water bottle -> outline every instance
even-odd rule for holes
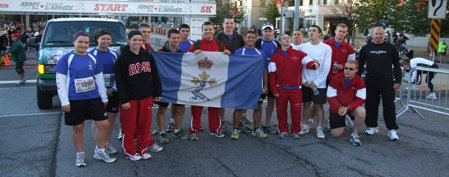
[[[314,96],[315,95],[319,95],[319,93],[318,88],[317,88],[313,89]]]
[[[333,65],[333,72],[334,74],[338,73],[338,68],[337,67],[338,65],[336,61],[335,61]]]

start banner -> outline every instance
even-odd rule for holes
[[[216,15],[216,4],[213,2],[209,2],[187,3],[183,2],[173,3],[164,3],[142,2],[119,2],[85,1],[80,1],[46,0],[42,1],[32,0],[8,0],[0,2],[0,13],[10,12],[17,13],[23,12],[34,13],[70,13],[77,14],[81,13],[88,14],[100,14],[98,15],[107,14],[147,14],[156,15],[160,14],[193,15]]]

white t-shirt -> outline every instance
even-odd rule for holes
[[[431,66],[435,63],[427,59],[421,58],[417,57],[419,58],[414,58],[410,60],[410,68],[414,68],[418,66],[419,65],[425,65],[430,67]],[[411,81],[414,82],[417,76],[417,71],[415,70],[412,74],[412,76]]]
[[[300,47],[301,43],[300,45],[296,45],[293,43],[290,44],[290,45],[292,48],[296,50],[300,50]]]
[[[314,82],[317,87],[320,88],[326,88],[326,82],[327,76],[331,67],[331,61],[332,51],[331,47],[324,43],[320,42],[319,44],[315,45],[311,44],[311,42],[306,42],[308,43],[301,44],[299,48],[299,50],[306,53],[307,55],[320,64],[320,66],[317,70],[313,70],[307,69],[304,66],[302,75],[303,79],[303,83],[309,83]]]

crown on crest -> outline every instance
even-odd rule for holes
[[[198,64],[199,69],[211,69],[212,64],[213,66],[213,61],[207,59],[209,58],[205,57],[204,59],[200,60],[199,60],[197,64]]]

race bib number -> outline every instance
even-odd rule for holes
[[[113,86],[115,78],[115,74],[102,74],[104,75],[105,87],[106,87],[108,88]]]
[[[90,77],[86,78],[74,79],[75,83],[76,93],[78,93],[87,92],[95,89],[95,82],[93,77]]]

